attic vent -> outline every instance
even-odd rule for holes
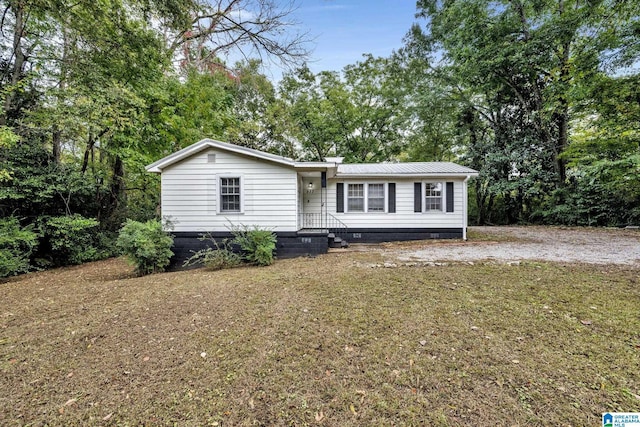
[[[207,161],[209,163],[215,163],[216,161],[216,154],[208,154]]]

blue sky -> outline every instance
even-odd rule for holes
[[[313,72],[328,70],[333,71],[340,71],[345,65],[352,64],[362,59],[363,54],[370,53],[376,56],[388,56],[393,50],[402,47],[402,40],[415,20],[416,0],[298,0],[294,18],[299,22],[299,31],[308,32],[313,41],[309,46],[312,50],[309,66]],[[272,70],[275,79],[280,80],[279,70]]]
[[[402,40],[415,20],[416,0],[391,0],[385,1],[373,0],[300,0],[296,16],[303,30],[309,31],[311,37],[315,37],[314,48],[309,66],[315,72],[326,70],[338,70],[361,59],[363,53],[370,53],[376,56],[388,56],[392,51],[402,46]]]

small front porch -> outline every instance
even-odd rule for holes
[[[328,212],[327,205],[327,179],[325,171],[306,171],[298,174],[298,235],[326,235],[329,240],[329,247],[347,247],[346,237],[348,232],[347,225]]]
[[[298,230],[298,235],[313,236],[326,236],[330,248],[343,248],[348,247],[348,243],[346,239],[348,232],[347,226],[334,216],[325,212],[324,214],[308,213],[302,213],[300,223],[303,227]]]

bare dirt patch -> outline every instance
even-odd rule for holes
[[[468,242],[457,241],[415,242],[411,244],[389,244],[378,248],[386,260],[406,262],[465,262],[488,261],[503,263],[523,261],[548,261],[565,263],[608,264],[632,265],[640,267],[640,230],[549,227],[471,227]]]

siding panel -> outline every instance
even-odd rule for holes
[[[414,212],[415,199],[414,180],[404,180],[394,179],[396,196],[396,213],[390,213],[352,213],[336,212],[336,180],[329,180],[328,187],[328,212],[342,221],[350,228],[356,229],[365,228],[397,228],[401,229],[418,228],[459,228],[464,226],[462,211],[463,210],[462,189],[463,184],[462,180],[452,181],[454,186],[454,212],[450,213],[444,212]],[[386,181],[378,179],[372,179],[365,182],[372,183],[381,183]],[[347,184],[351,180],[340,179]],[[353,182],[364,182],[361,180],[353,180]]]
[[[209,150],[197,154],[165,169],[162,173],[162,215],[170,218],[174,225],[174,231],[179,232],[227,231],[233,225],[260,226],[270,228],[276,231],[295,231],[297,227],[297,172],[287,167],[219,150]],[[244,213],[217,213],[217,193],[218,179],[220,175],[243,177]],[[217,154],[215,163],[208,163],[208,154]]]

